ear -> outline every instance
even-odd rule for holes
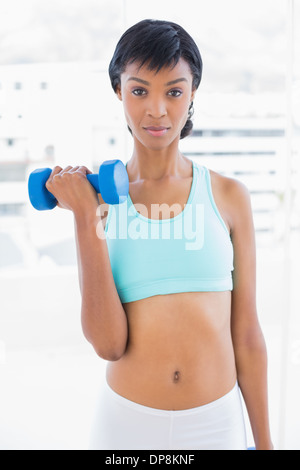
[[[198,89],[194,88],[192,89],[191,98],[191,102],[194,101],[194,100],[197,90]]]
[[[121,89],[120,85],[117,85],[116,90],[115,92],[119,100],[122,101],[122,96]]]

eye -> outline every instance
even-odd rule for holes
[[[183,93],[182,90],[176,89],[174,89],[170,91],[169,90],[168,95],[169,95],[175,98],[180,97],[182,94]]]
[[[132,89],[132,94],[135,96],[144,96],[146,94],[146,90],[145,90],[141,88],[137,88],[133,90]]]

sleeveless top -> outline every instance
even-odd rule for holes
[[[232,290],[233,248],[229,232],[218,210],[213,197],[209,169],[193,162],[193,180],[188,200],[182,212],[172,218],[162,219],[152,219],[141,215],[133,204],[129,194],[126,203],[118,205],[110,205],[105,229],[105,233],[113,276],[120,299],[122,303],[130,302],[153,296],[185,292],[223,291]],[[163,204],[156,206],[156,210],[161,209],[163,214]]]

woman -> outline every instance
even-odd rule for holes
[[[145,20],[130,28],[120,39],[109,68],[112,87],[123,104],[127,124],[134,141],[133,154],[127,165],[130,187],[127,202],[118,206],[107,206],[87,182],[85,177],[88,170],[84,167],[54,168],[46,187],[57,197],[60,206],[74,212],[82,302],[82,324],[84,333],[100,357],[108,361],[106,383],[95,420],[92,448],[104,449],[247,449],[239,388],[245,400],[257,449],[272,449],[268,420],[266,348],[256,313],[255,274],[255,241],[249,194],[241,183],[208,170],[185,157],[179,150],[179,140],[191,133],[193,100],[201,80],[202,60],[195,42],[179,25],[163,21]]]

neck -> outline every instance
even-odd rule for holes
[[[135,141],[134,146],[133,154],[127,166],[127,170],[130,172],[132,181],[148,180],[160,180],[166,177],[173,176],[180,176],[186,169],[188,161],[181,153],[178,148],[178,140],[172,144],[167,148],[156,150],[146,148],[140,144],[140,142]]]

